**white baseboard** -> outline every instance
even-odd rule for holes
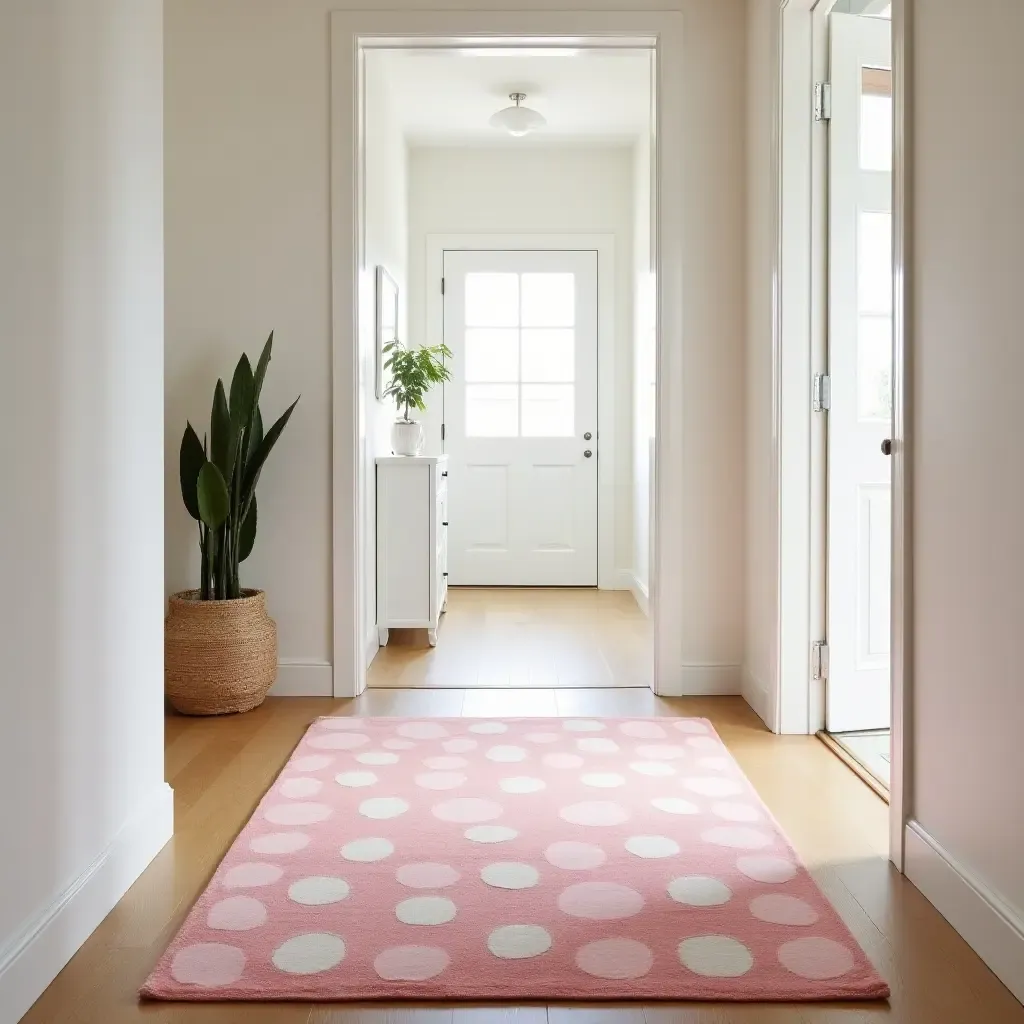
[[[742,668],[742,695],[748,704],[762,720],[768,728],[772,728],[770,721],[769,697],[767,687],[746,667]]]
[[[27,1011],[173,835],[173,791],[163,782],[125,823],[111,842],[85,870],[0,950],[0,1024],[15,1024]]]
[[[683,664],[681,673],[682,687],[682,695],[741,695],[741,667],[735,664],[709,663],[711,664]]]
[[[641,582],[633,572],[624,570],[621,574],[622,578],[622,585],[619,589],[629,590],[633,595],[638,605],[645,616],[650,617],[649,602],[649,594],[647,586]]]
[[[364,651],[365,651],[364,663],[367,670],[380,649],[379,634],[377,627],[373,624],[366,635]]]
[[[1024,1002],[1024,914],[1009,904],[945,851],[916,821],[910,821],[905,828],[905,874],[972,948],[1019,1001]]]
[[[333,696],[333,666],[328,662],[281,661],[279,665],[277,679],[270,691],[270,696],[305,696],[328,697]]]

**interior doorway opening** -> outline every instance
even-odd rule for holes
[[[653,142],[654,46],[461,46],[369,47],[363,54],[363,266],[398,292],[393,332],[408,347],[446,345],[450,381],[429,393],[422,415],[425,458],[438,460],[435,478],[445,489],[433,529],[423,532],[430,549],[423,611],[391,619],[386,593],[411,584],[393,569],[396,556],[415,561],[416,553],[396,539],[409,536],[408,509],[393,514],[384,506],[379,474],[396,470],[389,439],[395,409],[381,394],[376,341],[360,362],[365,415],[364,605],[371,638],[366,654],[368,686],[430,687],[654,686],[651,562],[657,383]],[[510,103],[539,114],[544,126],[523,136],[490,123]]]

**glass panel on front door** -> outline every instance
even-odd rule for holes
[[[512,273],[470,272],[465,275],[465,408],[467,437],[572,437],[575,432],[575,357],[576,284],[574,273]]]

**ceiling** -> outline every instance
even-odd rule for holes
[[[462,52],[422,50],[369,51],[366,60],[375,62],[391,96],[397,117],[410,144],[542,144],[548,142],[580,142],[625,143],[647,133],[651,76],[649,51],[635,50],[574,51],[531,51],[487,50]],[[527,93],[525,105],[541,112],[548,121],[547,127],[530,136],[514,138],[489,126],[488,120],[495,111],[510,105],[509,93]]]

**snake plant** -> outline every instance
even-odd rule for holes
[[[201,558],[200,596],[202,600],[223,600],[240,598],[239,566],[253,550],[257,527],[257,506],[255,491],[263,466],[289,419],[299,399],[295,400],[265,434],[259,401],[272,350],[273,336],[271,332],[253,372],[248,356],[243,353],[235,369],[228,392],[219,378],[214,391],[209,439],[204,436],[202,443],[189,421],[180,446],[180,485],[185,508],[198,523]]]

